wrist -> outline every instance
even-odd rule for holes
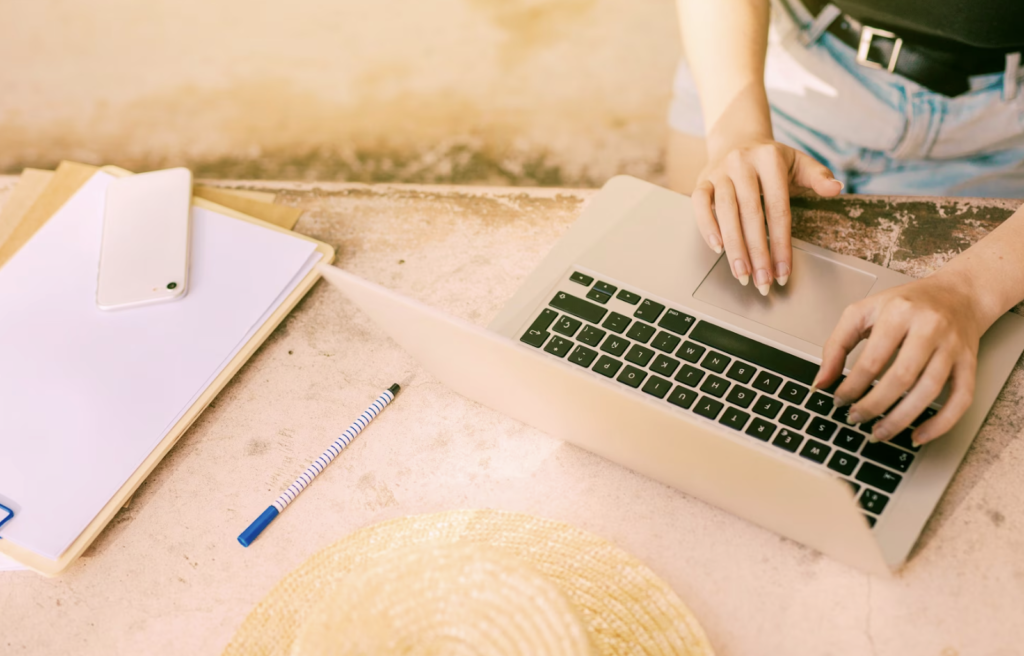
[[[977,328],[979,337],[1009,308],[1003,308],[1002,296],[998,285],[987,284],[985,280],[980,280],[971,267],[945,266],[928,277],[940,284],[946,292],[953,295],[955,308],[969,316]]]

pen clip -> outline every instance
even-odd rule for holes
[[[14,517],[14,511],[10,508],[1,504],[0,505],[0,528],[7,522]]]

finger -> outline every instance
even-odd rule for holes
[[[900,346],[907,334],[909,321],[901,315],[888,310],[875,320],[863,351],[847,377],[837,390],[835,395],[844,402],[851,402],[861,398],[880,374]],[[863,406],[864,413],[859,413],[856,408],[849,411],[850,422],[857,423],[870,418],[887,409],[888,405],[873,413],[875,404]]]
[[[902,345],[896,344],[888,357],[880,352],[878,358],[889,358],[897,346],[899,351],[891,365],[878,382],[850,410],[851,421],[855,418],[870,419],[884,413],[898,402],[903,394],[916,385],[929,362],[937,352],[938,342],[930,335],[924,335],[911,329],[902,341]],[[867,351],[879,330],[876,328],[868,343]]]
[[[950,394],[942,408],[937,414],[916,429],[912,435],[912,440],[915,445],[919,446],[931,441],[949,431],[964,414],[972,402],[975,388],[976,366],[976,358],[971,355],[959,359],[952,369]]]
[[[907,395],[881,420],[875,424],[870,441],[886,441],[904,429],[930,405],[941,393],[953,369],[953,360],[948,353],[941,350],[934,352],[917,381]],[[892,374],[896,364],[885,376]]]
[[[790,179],[797,186],[810,189],[821,196],[836,196],[843,190],[844,184],[835,178],[832,171],[812,157],[801,152],[797,152],[792,166]]]
[[[774,276],[780,286],[785,286],[792,270],[791,226],[791,213],[787,166],[778,150],[772,149],[768,158],[763,165],[758,168],[764,200],[764,205],[767,222]]]
[[[714,192],[714,185],[708,180],[702,180],[696,186],[691,196],[696,223],[701,234],[708,246],[717,254],[721,254],[723,250],[723,243],[720,231],[712,209],[712,203]]]
[[[714,196],[715,210],[719,228],[721,232],[725,250],[734,276],[745,286],[749,283],[750,267],[740,225],[739,213],[735,189],[731,179],[723,175],[713,181],[715,191]]]
[[[772,282],[771,267],[771,259],[768,247],[764,216],[761,203],[760,184],[756,170],[747,163],[743,163],[731,172],[736,187],[738,203],[740,210],[740,222],[755,285],[760,293],[765,297],[768,293]]]
[[[829,386],[842,374],[847,356],[865,336],[871,327],[871,319],[874,313],[874,305],[868,301],[847,306],[823,348],[822,359],[818,374],[812,384],[816,388],[824,388]],[[838,405],[847,405],[838,395],[836,401]]]

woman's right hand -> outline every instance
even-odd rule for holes
[[[723,156],[711,158],[699,177],[692,196],[698,226],[708,246],[718,254],[725,250],[733,275],[745,286],[753,274],[755,285],[762,295],[767,295],[773,279],[785,286],[792,269],[790,197],[811,191],[821,196],[830,197],[838,195],[843,187],[829,169],[810,156],[773,140],[749,140],[725,150]]]

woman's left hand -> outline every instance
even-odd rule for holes
[[[819,388],[832,384],[842,373],[846,357],[861,340],[867,339],[866,345],[849,374],[835,392],[837,406],[856,401],[849,410],[850,423],[860,423],[886,413],[874,426],[872,440],[887,440],[906,428],[940,395],[947,381],[951,383],[950,393],[941,410],[933,417],[915,429],[912,437],[914,444],[923,444],[950,430],[968,408],[973,399],[979,339],[988,326],[981,326],[967,286],[959,283],[955,277],[938,272],[930,277],[884,291],[848,306],[823,349],[823,362],[814,384]],[[895,354],[895,359],[879,380],[879,375]]]

